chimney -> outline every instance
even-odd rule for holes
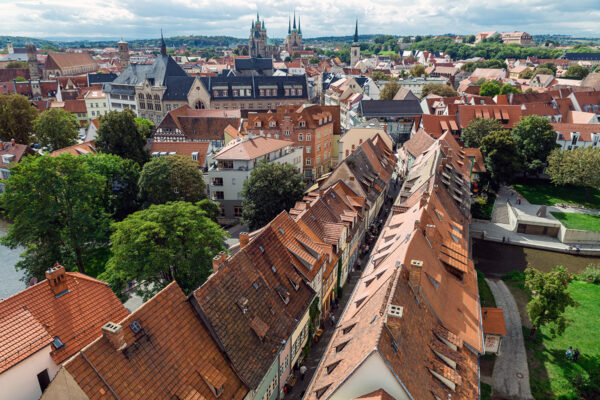
[[[45,273],[45,275],[52,290],[56,298],[64,294],[68,291],[65,271],[64,267],[57,262],[52,268],[48,269]]]
[[[243,249],[249,242],[249,236],[248,232],[241,232],[239,235],[239,239],[240,249]]]
[[[15,138],[11,139],[11,145],[14,146],[15,144],[15,140],[13,139]]]
[[[213,265],[213,273],[218,271],[219,267],[226,261],[227,257],[227,256],[226,252],[222,251],[219,254],[214,257],[212,261]]]
[[[121,325],[116,323],[111,322],[107,322],[106,324],[102,326],[103,335],[113,346],[118,352],[128,345],[125,342],[124,333]]]
[[[423,262],[419,260],[411,260],[411,263],[409,273],[409,281],[411,285],[413,288],[417,288],[420,284],[421,277],[421,273]]]

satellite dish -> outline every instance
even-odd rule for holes
[[[29,281],[29,286],[32,286],[38,283],[38,279],[36,277],[32,277]]]

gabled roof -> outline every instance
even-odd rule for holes
[[[588,142],[592,142],[592,134],[596,134],[600,135],[600,124],[587,124],[565,123],[552,123],[553,128],[559,135],[559,140],[566,140],[570,141],[572,139],[571,134],[574,133],[579,133],[579,136],[578,140]]]
[[[255,136],[253,137],[247,137],[237,140],[232,141],[225,147],[218,152],[214,157],[215,160],[253,160],[259,157],[264,156],[269,153],[282,149],[292,145],[290,141],[276,139],[259,136]]]
[[[364,118],[379,117],[411,117],[418,116],[423,114],[419,101],[414,99],[410,100],[362,100],[360,104],[361,112]]]
[[[58,364],[70,357],[101,334],[101,326],[111,320],[120,320],[129,314],[106,283],[76,272],[65,272],[65,280],[68,291],[56,296],[47,279],[36,284],[0,302],[0,315],[8,318],[3,320],[4,325],[2,331],[10,336],[16,331],[20,331],[25,321],[29,329],[39,333],[39,327],[31,319],[44,328],[50,338],[58,337],[65,345],[58,349],[53,348],[51,355],[54,361]],[[24,359],[25,353],[20,354],[17,358],[6,354],[0,361],[0,373]],[[31,342],[32,347],[39,343],[38,338]],[[14,338],[19,337],[19,341],[24,340],[17,334]],[[23,314],[24,309],[28,311],[28,315]],[[16,351],[17,345],[12,349]]]
[[[448,132],[458,134],[459,130],[457,119],[456,115],[439,115],[423,114],[421,119],[422,123],[423,130],[428,134],[435,139],[439,138],[443,133]]]
[[[470,121],[476,118],[496,119],[500,121],[504,127],[510,129],[519,121],[522,114],[520,106],[500,105],[459,105],[458,110],[459,124],[461,129],[467,126]]]
[[[57,156],[62,154],[67,153],[77,156],[85,154],[94,154],[98,152],[94,146],[95,145],[94,141],[89,141],[70,146],[57,150],[53,151],[49,156]]]
[[[242,399],[248,391],[214,341],[209,331],[200,320],[178,285],[174,281],[126,318],[110,320],[122,326],[125,346],[122,350],[117,350],[105,335],[101,336],[65,363],[64,367],[90,399],[213,399],[217,398],[209,385],[222,390],[219,398],[232,399]],[[130,325],[136,321],[141,327],[140,333],[134,333]]]
[[[46,60],[45,65],[45,69],[53,69],[55,66],[61,69],[84,65],[87,66],[95,66],[97,69],[97,62],[92,58],[88,52],[81,52],[79,53],[49,53]]]
[[[503,310],[499,308],[489,308],[484,307],[482,308],[483,330],[484,334],[505,335],[507,334],[504,317]]]
[[[197,157],[197,163],[200,168],[204,167],[208,150],[210,143],[208,142],[197,142],[179,141],[171,142],[153,141],[151,147],[150,152],[152,153],[156,152],[160,153],[165,152],[168,154],[174,153],[179,155],[183,155],[191,157],[195,152]]]
[[[403,148],[411,154],[415,158],[421,154],[433,144],[434,138],[424,130],[419,129],[410,139],[403,144]]]
[[[21,144],[9,142],[4,142],[0,141],[0,156],[7,155],[11,155],[15,156],[9,161],[11,166],[21,161],[24,156],[28,155],[32,155],[36,154],[34,150],[29,147],[29,146]],[[5,166],[1,158],[0,159],[0,165]]]

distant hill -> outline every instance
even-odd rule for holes
[[[51,46],[55,47],[56,43],[52,41],[41,39],[31,38],[27,37],[11,36],[0,36],[0,48],[5,48],[7,43],[10,41],[14,47],[25,47],[26,44],[32,43],[38,48],[46,47]]]

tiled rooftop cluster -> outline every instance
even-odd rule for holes
[[[469,257],[468,208],[469,190],[459,196],[454,192],[469,182],[470,162],[450,133],[446,133],[419,154],[394,205],[361,277],[337,326],[333,337],[306,393],[307,399],[362,398],[468,399],[478,398],[478,354],[483,353],[483,338],[476,275],[472,261]],[[444,173],[456,182],[456,186],[447,184]]]

